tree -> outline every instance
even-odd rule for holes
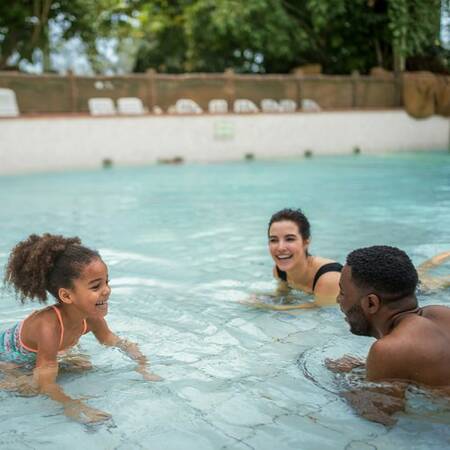
[[[440,25],[440,0],[248,0],[244,2],[236,0],[201,0],[181,1],[142,2],[147,6],[146,20],[143,29],[143,41],[135,69],[142,71],[149,67],[168,72],[192,71],[219,72],[231,67],[238,72],[287,72],[296,66],[308,63],[320,63],[326,73],[351,73],[354,69],[366,74],[375,65],[391,70],[395,64],[401,71],[407,58],[424,51],[438,41]],[[443,5],[448,5],[449,0],[443,0]]]
[[[82,41],[89,56],[93,58],[97,55],[96,40],[99,36],[112,34],[121,22],[120,8],[121,0],[98,0],[94,2],[90,0],[16,0],[12,2],[0,2],[0,70],[5,69],[11,66],[17,67],[21,61],[32,62],[36,50],[40,50],[44,55],[48,55],[58,43],[50,40],[50,31],[52,24],[59,32],[59,39],[66,41],[76,36]]]

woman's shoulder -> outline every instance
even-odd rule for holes
[[[335,265],[335,268],[342,268],[342,264],[337,261],[332,259],[319,256],[314,256],[313,263],[313,269],[316,271],[320,269],[325,266],[331,265]]]

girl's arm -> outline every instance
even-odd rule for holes
[[[38,333],[38,337],[37,341],[38,347],[36,365],[33,371],[33,382],[41,393],[45,394],[55,401],[63,405],[65,414],[69,417],[81,422],[88,423],[103,421],[111,417],[108,413],[92,408],[85,404],[80,400],[74,399],[66,394],[61,387],[56,382],[58,371],[57,355],[60,337],[58,329],[50,324],[42,324]]]
[[[129,356],[129,357],[137,362],[137,366],[136,371],[142,375],[147,381],[160,381],[163,379],[157,375],[150,372],[149,368],[149,364],[146,356],[142,354],[137,344],[135,343],[119,337],[110,330],[104,318],[88,319],[87,318],[88,330],[93,332],[99,342],[104,345],[117,347]]]

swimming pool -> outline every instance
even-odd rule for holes
[[[82,375],[64,375],[59,380],[69,394],[90,396],[89,404],[113,414],[113,422],[90,429],[65,419],[56,403],[42,397],[20,398],[0,391],[0,448],[31,449],[83,448],[88,449],[334,449],[443,449],[450,440],[450,413],[448,409],[415,399],[391,430],[357,417],[338,395],[339,383],[323,366],[324,357],[337,357],[347,352],[363,356],[372,340],[350,335],[338,308],[288,313],[249,309],[238,302],[250,293],[272,289],[271,261],[266,248],[266,225],[272,212],[286,206],[302,207],[312,222],[312,252],[342,261],[348,252],[357,247],[381,243],[395,245],[407,251],[416,264],[436,253],[450,248],[450,154],[444,152],[377,156],[326,157],[286,161],[258,161],[212,165],[157,166],[74,173],[0,177],[0,264],[4,267],[10,247],[31,233],[49,232],[80,236],[86,244],[99,249],[109,266],[112,290],[108,321],[112,329],[139,342],[143,351],[150,357],[154,371],[166,379],[161,383],[146,383],[132,370],[133,364],[117,350],[100,347],[90,335],[81,339],[82,350],[90,354],[96,370]],[[1,292],[0,327],[16,322],[38,305],[22,307],[9,292]],[[422,303],[449,304],[449,291],[425,295]],[[440,270],[450,272],[450,263]]]

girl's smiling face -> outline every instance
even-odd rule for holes
[[[286,272],[292,270],[300,263],[305,262],[307,251],[309,244],[309,240],[304,240],[300,233],[298,226],[295,222],[288,220],[283,220],[281,221],[272,223],[269,230],[269,251],[276,265],[282,270]]]
[[[81,273],[79,278],[73,280],[73,288],[69,290],[72,292],[72,303],[88,317],[104,317],[108,311],[108,299],[111,292],[109,285],[108,272],[106,264],[99,258],[95,258],[85,266]]]

